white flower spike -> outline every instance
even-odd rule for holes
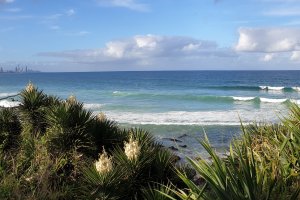
[[[126,141],[125,144],[125,148],[124,146],[125,153],[129,160],[133,160],[137,159],[140,154],[141,149],[139,145],[137,140],[133,140],[132,136],[131,136],[128,143]]]
[[[99,160],[95,162],[96,169],[100,174],[104,174],[110,172],[112,169],[112,162],[111,160],[112,158],[108,156],[104,148],[103,147],[103,152],[104,153],[100,154]]]

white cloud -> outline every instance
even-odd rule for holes
[[[66,15],[69,16],[71,16],[75,14],[76,13],[74,9],[70,9],[66,11]]]
[[[292,54],[290,58],[292,61],[300,61],[300,51],[295,51],[293,52],[292,53]]]
[[[44,20],[40,23],[45,24],[46,24],[49,29],[57,31],[62,29],[63,28],[57,25],[56,25],[59,21],[66,17],[70,17],[76,14],[75,10],[73,9],[69,9],[62,13],[58,13],[46,16],[44,16]],[[86,35],[90,32],[85,31],[82,31],[78,32],[71,32],[64,34],[67,35],[76,35],[83,36],[81,35]]]
[[[13,0],[0,0],[0,4],[1,4],[4,3],[2,4],[7,3],[11,3],[15,1]]]
[[[148,11],[149,11],[149,6],[146,4],[144,4],[136,2],[136,0],[97,0],[97,1],[100,6],[104,6],[121,7],[126,8],[137,11],[143,11],[141,12]]]
[[[45,52],[37,54],[43,57],[50,57],[54,60],[57,59],[65,64],[81,66],[94,70],[162,70],[207,69],[269,69],[300,69],[297,60],[300,56],[297,50],[282,52],[266,52],[261,49],[257,52],[257,48],[262,48],[258,40],[256,46],[252,47],[251,51],[241,52],[228,48],[220,48],[216,42],[196,39],[189,37],[173,36],[151,35],[139,35],[128,38],[109,41],[103,47],[95,49],[83,49],[55,52]],[[248,47],[244,44],[244,48]],[[249,43],[251,43],[251,37]]]
[[[237,56],[233,50],[219,48],[215,42],[194,39],[194,38],[175,36],[145,35],[139,35],[125,39],[107,42],[103,48],[93,49],[74,50],[59,52],[46,52],[38,54],[42,56],[64,58],[69,61],[76,63],[87,63],[99,66],[105,66],[118,67],[122,66],[133,67],[157,67],[161,66],[166,67],[174,66],[173,70],[177,67],[196,67],[203,66],[208,68],[214,64],[217,63],[221,65],[226,64],[226,60],[231,60]]]
[[[60,13],[55,13],[57,14],[53,14],[46,17],[46,20],[56,20],[62,17],[64,15]]]
[[[300,28],[243,28],[239,30],[239,38],[238,42],[235,47],[236,51],[255,52],[264,52],[268,53],[281,52],[289,52],[294,51],[300,49]]]
[[[263,57],[261,60],[265,62],[269,62],[269,61],[273,60],[274,56],[274,54],[272,53],[268,53],[270,54],[267,54],[264,56]]]
[[[90,32],[88,31],[78,31],[80,32],[75,32],[74,35],[80,36],[84,36],[90,34]]]

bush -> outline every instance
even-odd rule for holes
[[[100,113],[98,116],[93,118],[91,122],[91,127],[89,130],[89,134],[91,135],[92,139],[95,149],[94,154],[92,155],[96,160],[97,158],[99,153],[101,153],[103,146],[109,151],[113,149],[114,147],[123,145],[123,142],[126,138],[128,133],[124,130],[120,129],[117,123],[106,118],[104,114]]]
[[[17,147],[19,142],[19,136],[21,132],[21,125],[17,115],[14,109],[10,108],[2,108],[4,109],[0,109],[0,151],[3,150],[8,150]]]
[[[26,129],[30,129],[27,131],[29,131],[34,135],[44,134],[46,130],[47,124],[45,117],[46,111],[47,113],[48,108],[59,103],[59,99],[55,97],[49,96],[48,96],[42,92],[44,91],[39,90],[31,83],[29,83],[25,89],[21,91],[20,95],[21,97],[21,103],[19,107],[20,112],[21,114],[22,124],[25,130]]]
[[[148,190],[150,191],[149,186],[157,183],[166,184],[171,181],[175,181],[176,177],[174,169],[175,159],[173,154],[159,145],[149,133],[139,129],[130,129],[128,133],[127,141],[125,141],[124,148],[117,146],[111,153],[111,157],[102,154],[99,159],[100,165],[107,166],[103,163],[110,162],[112,166],[108,172],[99,170],[94,166],[86,168],[84,172],[86,185],[87,187],[83,190],[86,192],[84,196],[88,196],[92,199],[98,198],[99,199],[108,199],[112,198],[119,199],[141,199]]]
[[[92,140],[91,136],[88,131],[92,124],[92,112],[88,111],[83,108],[83,104],[76,101],[68,101],[62,102],[60,104],[52,106],[48,111],[46,117],[47,122],[49,127],[47,129],[45,138],[47,141],[47,146],[51,153],[55,154],[66,153],[74,150],[86,153],[87,154],[93,147]]]
[[[241,137],[234,140],[230,146],[230,150],[225,158],[221,158],[213,149],[210,145],[207,138],[203,141],[199,141],[212,158],[211,162],[202,159],[196,160],[188,158],[188,160],[202,180],[202,184],[197,184],[187,176],[184,172],[178,171],[178,175],[186,184],[186,190],[180,190],[165,186],[169,189],[168,193],[163,191],[156,190],[170,199],[252,199],[298,199],[300,190],[299,174],[298,173],[299,168],[300,126],[300,108],[294,104],[291,108],[291,113],[289,117],[283,119],[281,124],[253,124],[246,127],[242,126],[243,133]]]

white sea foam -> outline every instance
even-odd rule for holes
[[[94,109],[98,109],[103,107],[104,105],[105,104],[101,104],[89,103],[85,103],[84,106],[84,108],[93,110]]]
[[[263,90],[267,89],[268,86],[259,86],[259,88]]]
[[[288,100],[289,99],[284,98],[286,99],[277,99],[263,98],[261,96],[260,100],[261,102],[270,103],[282,103]]]
[[[299,104],[300,106],[300,100],[294,99],[290,99],[290,102],[297,104]]]
[[[118,91],[114,91],[112,92],[113,96],[126,96],[131,94],[127,92]]]
[[[266,103],[282,103],[287,101],[289,99],[283,98],[285,99],[277,99],[265,98],[261,97],[259,98],[261,102]],[[236,101],[250,101],[255,99],[257,97],[238,97],[232,96],[232,98]]]
[[[233,99],[237,101],[250,101],[255,99],[255,97],[240,97],[232,96]]]
[[[259,85],[260,89],[265,90],[274,90],[279,91],[284,89],[286,87],[279,87],[265,86],[260,86]]]
[[[268,86],[268,88],[267,86],[268,90],[278,90],[276,91],[280,90],[283,90],[285,88],[283,87],[274,87]]]
[[[292,87],[292,89],[298,92],[300,92],[300,87]]]
[[[0,107],[15,107],[20,105],[20,102],[18,102],[14,101],[14,102],[6,100],[2,100],[1,102],[0,100]]]
[[[195,112],[179,111],[175,111],[159,113],[146,113],[124,112],[117,112],[109,111],[105,112],[107,117],[120,123],[137,124],[163,125],[240,125],[240,118],[245,124],[255,121],[260,121],[273,122],[277,119],[275,111],[270,109],[261,109],[257,110],[239,110],[217,111],[201,111]]]
[[[16,95],[19,93],[0,93],[0,98],[5,97]]]

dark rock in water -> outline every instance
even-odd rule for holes
[[[189,135],[186,134],[184,134],[180,136],[177,138],[181,138],[180,139]]]
[[[162,139],[167,140],[175,142],[180,142],[181,143],[183,141],[173,138],[164,138]]]
[[[172,146],[168,148],[174,151],[178,151],[178,148],[176,148],[173,146]]]
[[[175,163],[181,160],[181,159],[178,155],[174,155],[173,158]]]
[[[187,145],[179,145],[179,147],[183,148],[187,148]]]

